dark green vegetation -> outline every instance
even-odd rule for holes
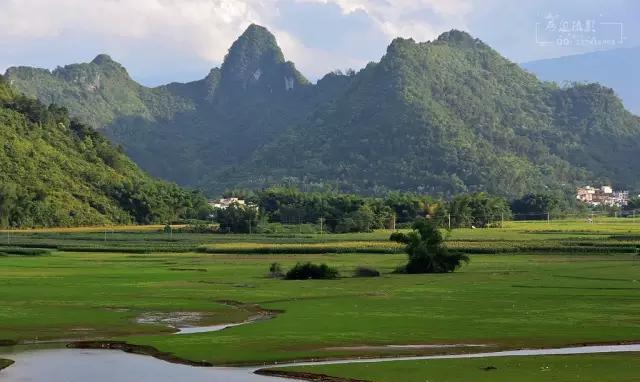
[[[509,220],[513,214],[504,198],[483,193],[463,194],[447,200],[409,193],[392,192],[382,197],[372,197],[332,192],[302,192],[293,187],[271,187],[252,193],[245,193],[243,197],[259,209],[259,220],[255,209],[236,205],[216,213],[221,232],[249,233],[252,227],[254,232],[272,232],[277,228],[289,224],[299,224],[313,225],[316,231],[337,233],[368,232],[382,228],[409,227],[415,219],[431,216],[439,226],[447,228],[499,226],[505,220]],[[546,209],[543,217],[547,219]],[[554,215],[560,211],[553,210]]]
[[[589,53],[535,61],[522,64],[525,69],[535,74],[544,80],[562,83],[577,81],[597,82],[614,89],[622,99],[628,109],[636,115],[640,115],[640,95],[637,90],[640,86],[640,79],[634,74],[636,69],[635,63],[640,61],[640,47],[614,49]]]
[[[377,277],[381,276],[380,272],[374,268],[370,267],[362,266],[360,266],[355,269],[354,273],[354,277]]]
[[[332,192],[302,192],[292,187],[272,187],[249,195],[249,199],[260,208],[263,218],[271,223],[290,224],[312,224],[317,225],[321,223],[323,232],[343,233],[352,232],[369,232],[381,228],[391,228],[394,222],[401,223],[408,223],[419,217],[424,216],[437,206],[436,200],[427,196],[422,195],[399,193],[391,193],[382,198],[376,198],[350,194],[343,194]]]
[[[5,80],[0,76],[0,186],[0,227],[34,227],[140,223],[145,224],[207,215],[208,207],[203,197],[196,193],[188,192],[174,185],[150,178],[100,134],[70,118],[65,109],[53,105],[47,106],[35,100],[14,93]]]
[[[481,191],[512,197],[554,189],[571,189],[579,183],[611,182],[618,188],[639,189],[640,168],[632,163],[640,147],[640,122],[626,111],[612,90],[593,84],[559,87],[551,83],[543,83],[478,40],[459,30],[444,33],[435,41],[422,43],[396,38],[378,63],[371,63],[357,73],[330,73],[313,86],[286,61],[274,38],[266,29],[253,25],[232,45],[220,69],[213,69],[205,79],[185,84],[171,84],[150,90],[133,82],[121,66],[102,55],[89,64],[72,65],[52,72],[26,68],[12,68],[6,73],[20,91],[70,107],[72,113],[103,128],[145,169],[156,175],[190,185],[199,185],[212,194],[237,186],[255,189],[271,184],[296,184],[308,189],[335,189],[371,194],[382,194],[389,190],[403,190],[437,195]],[[93,117],[88,110],[104,110]]]
[[[0,359],[0,371],[5,368],[8,367],[14,363],[12,360],[4,359]]]
[[[449,252],[445,245],[443,236],[436,224],[426,219],[419,219],[412,225],[413,231],[407,234],[397,232],[392,234],[390,238],[392,240],[406,245],[405,251],[407,252],[409,259],[408,263],[397,270],[400,273],[418,274],[423,273],[445,273],[452,272],[461,267],[465,263],[469,263],[469,257],[461,253],[453,253]]]
[[[336,279],[339,275],[338,270],[323,263],[319,265],[308,262],[306,263],[298,263],[291,268],[285,275],[284,278],[288,280],[306,280],[315,279],[319,280],[326,279]]]
[[[473,350],[461,348],[442,349],[390,347],[384,345],[461,344],[488,344],[481,351],[509,348],[559,346],[591,342],[635,341],[640,337],[640,305],[637,282],[640,259],[635,253],[613,252],[617,248],[637,248],[640,244],[639,226],[628,219],[612,219],[589,224],[579,221],[537,222],[507,222],[504,229],[455,229],[445,242],[451,248],[504,251],[506,255],[473,255],[470,264],[453,273],[421,275],[392,273],[407,261],[404,254],[351,253],[348,248],[397,245],[388,240],[390,231],[351,234],[297,235],[223,235],[182,233],[144,232],[109,232],[104,243],[104,232],[32,233],[11,233],[10,239],[14,246],[84,244],[87,248],[115,245],[126,247],[186,248],[204,244],[220,250],[221,254],[177,253],[130,254],[114,248],[109,253],[53,251],[49,256],[0,256],[0,339],[23,341],[68,338],[124,340],[138,345],[149,345],[182,358],[217,363],[259,363],[287,359],[441,353]],[[257,307],[281,312],[274,319],[231,328],[221,332],[169,336],[171,329],[161,323],[141,324],[136,318],[161,318],[191,311],[191,324],[238,322],[256,314]],[[324,263],[346,276],[333,280],[282,281],[266,275],[271,264],[278,262],[285,271],[300,262]],[[302,248],[298,253],[252,254],[252,248],[286,246]],[[380,271],[382,277],[368,278],[348,277],[364,264]],[[324,245],[344,248],[344,253],[301,254],[304,249]],[[235,248],[234,254],[224,254],[225,248]]]
[[[638,354],[623,354],[614,354],[551,356],[509,357],[482,359],[471,359],[389,362],[377,364],[355,364],[290,368],[286,371],[298,371],[344,378],[345,382],[349,378],[373,382],[425,382],[537,382],[545,381],[562,382],[636,382],[640,373],[640,359]]]
[[[443,201],[441,204],[443,208],[435,209],[435,220],[443,227],[452,228],[471,227],[482,228],[501,225],[503,221],[511,218],[512,212],[504,198],[493,196],[483,192],[478,193],[458,195],[449,201]]]
[[[258,209],[234,203],[225,209],[217,209],[215,212],[215,218],[219,225],[219,232],[228,233],[249,233],[256,232],[258,228],[258,219],[259,213]]]

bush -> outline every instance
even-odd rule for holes
[[[380,276],[380,272],[374,268],[362,266],[358,266],[360,267],[357,267],[354,273],[355,278],[356,277],[378,277]]]
[[[212,224],[201,222],[192,223],[185,226],[181,228],[175,229],[172,231],[175,233],[192,233],[203,234],[218,233],[218,227]],[[165,233],[168,233],[167,228],[165,228]]]
[[[269,268],[269,276],[273,278],[282,278],[284,275],[280,264],[278,263],[272,263]]]
[[[41,256],[50,254],[51,252],[50,250],[42,248],[0,248],[0,255],[4,255],[27,256]]]
[[[469,258],[466,254],[460,253],[449,253],[445,245],[442,235],[434,222],[426,219],[421,218],[416,221],[413,226],[413,231],[408,234],[394,233],[391,235],[390,240],[405,244],[409,260],[407,264],[400,268],[396,269],[396,273],[408,273],[412,274],[425,273],[443,273],[452,272],[461,267],[463,263],[469,263]]]
[[[324,279],[336,279],[339,275],[337,269],[330,267],[323,263],[320,265],[309,263],[298,263],[291,269],[285,274],[285,279],[290,280]]]

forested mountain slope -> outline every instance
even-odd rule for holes
[[[612,182],[616,187],[638,188],[640,169],[633,161],[640,148],[640,122],[626,110],[612,90],[594,84],[565,87],[542,82],[477,39],[457,30],[442,34],[436,41],[420,43],[403,39],[394,40],[379,63],[371,63],[357,73],[330,73],[313,86],[283,56],[274,36],[263,27],[252,25],[231,47],[220,69],[213,69],[205,79],[185,84],[171,84],[153,89],[133,86],[147,109],[129,114],[113,109],[114,119],[102,125],[114,140],[121,143],[134,160],[154,174],[215,193],[234,187],[257,188],[276,183],[293,183],[305,187],[325,188],[330,187],[371,194],[399,190],[447,194],[479,190],[510,196],[554,188],[570,188],[584,182]],[[30,81],[25,74],[20,84],[41,97],[51,91],[37,88],[46,81]],[[61,102],[80,115],[74,100]],[[77,84],[65,83],[81,93]]]
[[[53,105],[47,106],[35,100],[15,93],[4,78],[0,76],[0,180],[0,227],[25,227],[94,225],[117,223],[158,223],[171,221],[180,218],[193,217],[207,212],[206,201],[199,195],[182,189],[172,184],[150,178],[106,139],[92,128],[70,119],[65,109]]]
[[[304,124],[256,153],[251,161],[211,179],[211,185],[223,179],[232,179],[231,183],[254,187],[287,179],[291,182],[307,184],[330,183],[352,190],[366,192],[394,189],[417,190],[433,193],[452,193],[481,190],[512,196],[536,190],[562,187],[583,181],[611,180],[618,185],[637,186],[640,167],[635,165],[633,159],[640,149],[640,125],[637,119],[628,113],[611,90],[597,85],[581,85],[565,88],[541,82],[478,40],[463,32],[453,31],[441,35],[435,42],[417,43],[412,40],[396,39],[380,62],[368,66],[350,79],[346,89],[329,104],[316,109]]]

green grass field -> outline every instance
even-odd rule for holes
[[[304,367],[284,369],[285,370],[318,374],[376,382],[396,382],[400,380],[404,382],[536,382],[636,382],[640,373],[640,354],[617,354],[511,357],[484,359],[471,359],[387,362],[375,364],[356,364]]]
[[[52,248],[51,254],[40,256],[0,255],[0,339],[27,342],[35,340],[110,339],[151,346],[190,360],[203,360],[219,364],[256,364],[297,359],[449,353],[469,350],[459,348],[431,349],[387,347],[391,345],[452,344],[483,344],[479,351],[526,347],[546,347],[599,342],[640,341],[640,256],[636,255],[640,240],[640,224],[621,219],[591,224],[580,222],[551,222],[507,223],[503,229],[453,230],[447,244],[471,252],[471,263],[456,273],[435,275],[399,275],[390,273],[405,261],[405,255],[397,253],[397,245],[388,241],[389,231],[360,234],[328,235],[251,235],[167,234],[152,231],[108,233],[106,243],[103,232],[35,232],[11,233],[6,247]],[[254,314],[258,308],[282,311],[276,318],[218,332],[176,336],[166,325],[138,323],[138,318],[189,312],[199,313],[199,325],[241,321]],[[267,278],[269,263],[278,262],[286,269],[299,261],[324,262],[339,269],[342,277],[336,280],[286,281]],[[456,381],[464,379],[437,379],[446,369],[467,363],[472,371],[475,360],[452,360],[427,368],[434,381]],[[352,273],[357,266],[373,266],[384,274],[378,278],[352,278]],[[368,375],[361,364],[337,369],[343,375]],[[501,359],[504,365],[491,375],[508,375],[513,361]],[[424,362],[406,367],[421,376]],[[141,249],[154,248],[146,253],[131,253],[127,249]],[[213,248],[213,253],[196,252],[202,248]],[[393,369],[395,363],[379,366]]]

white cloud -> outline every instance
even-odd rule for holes
[[[283,30],[273,30],[279,44],[287,60],[294,62],[303,75],[309,76],[311,80],[322,77],[325,74],[335,69],[344,69],[351,68],[358,69],[366,65],[367,61],[360,59],[345,56],[342,52],[338,52],[331,50],[310,47],[289,33]]]
[[[279,18],[279,6],[307,2],[322,3],[339,6],[344,16],[356,12],[364,12],[374,28],[388,37],[388,41],[380,41],[381,49],[395,36],[412,37],[419,40],[431,39],[441,32],[455,26],[464,28],[464,20],[470,11],[469,0],[452,1],[446,0],[55,0],[0,0],[0,46],[5,46],[5,55],[0,60],[0,67],[6,67],[10,63],[37,64],[44,52],[38,50],[43,44],[56,45],[55,49],[48,49],[47,65],[69,63],[77,59],[79,50],[84,54],[111,53],[126,66],[132,68],[132,73],[143,77],[165,71],[180,71],[174,66],[200,60],[200,66],[219,65],[232,43],[251,22],[268,26],[276,36],[287,58],[295,62],[302,72],[314,78],[336,68],[360,68],[368,61],[380,57],[363,57],[357,54],[358,47],[354,46],[353,54],[329,48],[320,48],[301,40],[288,31],[286,21]],[[26,56],[35,57],[35,61],[21,62]],[[143,70],[154,64],[148,73]],[[73,59],[67,58],[70,53],[75,54]]]
[[[466,21],[473,9],[472,0],[460,0],[456,1],[448,0],[295,0],[299,2],[312,2],[337,5],[346,14],[360,11],[366,13],[376,24],[381,31],[391,38],[398,37],[411,37],[420,41],[432,39],[442,32],[453,28],[466,29],[467,25]]]
[[[2,0],[0,4],[0,39],[29,39],[50,38],[63,35],[72,28],[74,34],[84,33],[102,38],[121,40],[126,45],[126,39],[144,40],[148,39],[160,42],[170,48],[172,46],[189,47],[205,60],[219,61],[229,47],[229,43],[235,39],[249,23],[265,21],[269,17],[270,11],[263,1],[255,0],[118,0]]]

